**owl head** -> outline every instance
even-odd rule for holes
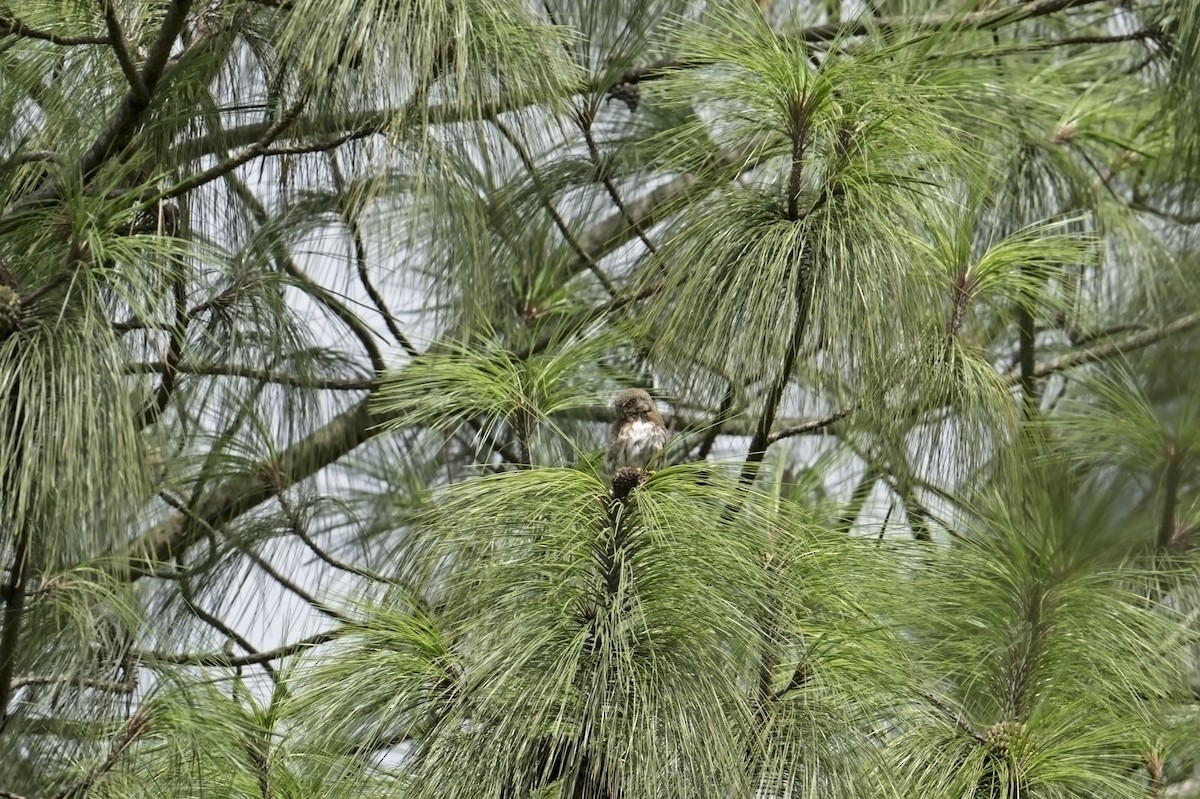
[[[654,402],[648,393],[641,389],[628,389],[620,392],[614,402],[614,407],[619,418],[635,418],[650,411],[655,410]]]

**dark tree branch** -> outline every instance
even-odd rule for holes
[[[9,717],[8,709],[14,689],[13,684],[26,596],[25,592],[29,554],[29,533],[21,526],[15,536],[13,546],[13,560],[8,583],[5,587],[6,601],[3,616],[3,628],[0,632],[0,730],[5,725]]]
[[[348,623],[350,620],[342,614],[319,600],[310,593],[291,580],[280,573],[268,560],[257,553],[250,547],[234,541],[227,536],[228,540],[270,578],[283,588],[299,598],[315,610],[339,622]]]
[[[152,725],[151,718],[144,712],[139,710],[130,717],[121,736],[113,745],[104,761],[75,784],[66,786],[56,793],[52,799],[69,799],[85,796],[97,779],[112,769],[121,755]]]
[[[993,58],[1046,51],[1060,47],[1087,45],[1099,45],[1123,43],[1152,39],[1157,40],[1163,33],[1156,27],[1147,27],[1125,34],[1103,35],[1084,35],[1055,39],[995,48],[971,55],[980,58]]]
[[[173,373],[212,377],[228,377],[241,378],[292,387],[338,391],[364,391],[373,389],[375,381],[369,378],[322,378],[282,373],[250,366],[234,364],[208,364],[180,363],[173,365],[163,362],[140,362],[126,365],[125,370],[131,373],[150,373],[165,374],[169,371]]]
[[[806,28],[798,34],[802,40],[809,43],[828,42],[843,38],[906,30],[929,31],[942,29],[951,30],[992,30],[1030,19],[1049,15],[1072,8],[1097,4],[1108,0],[1035,0],[992,10],[983,10],[965,14],[935,14],[878,18],[864,17],[845,23],[829,23]]]
[[[183,348],[187,337],[189,320],[187,304],[186,287],[182,273],[178,273],[172,281],[172,293],[175,315],[175,320],[169,331],[168,351],[162,364],[162,378],[154,400],[141,414],[140,427],[147,427],[157,422],[168,405],[177,383],[177,369],[183,354]]]
[[[930,693],[923,693],[924,698],[935,708],[940,712],[957,728],[973,740],[978,746],[986,743],[984,736],[978,733],[961,712],[956,710],[943,700]]]
[[[75,677],[55,675],[36,675],[14,678],[12,685],[14,691],[23,687],[54,685],[63,685],[96,689],[110,693],[126,695],[132,694],[137,689],[136,670],[130,669],[124,681],[120,682],[81,677]]]
[[[810,301],[811,266],[813,259],[810,241],[803,241],[796,255],[800,263],[799,270],[794,279],[792,312],[795,316],[788,344],[781,364],[764,401],[763,410],[746,456],[740,478],[741,482],[748,484],[754,481],[759,463],[764,459],[770,443],[770,430],[787,386],[790,382],[806,331]],[[799,203],[802,184],[809,112],[808,100],[793,100],[791,110],[791,155],[786,204],[787,219],[798,224],[802,219]]]
[[[261,654],[250,642],[222,620],[199,605],[191,589],[190,582],[187,578],[180,581],[181,593],[185,605],[192,614],[205,623],[222,634],[228,640],[234,642],[247,653],[252,656]],[[278,683],[279,678],[269,659],[261,659],[257,664],[270,677],[272,681]]]
[[[396,342],[401,346],[410,357],[417,357],[418,351],[401,329],[383,298],[370,279],[366,246],[362,235],[357,213],[346,207],[341,207],[339,212],[351,235],[359,281]],[[345,183],[335,156],[330,153],[329,162],[334,178],[335,186],[339,192],[344,190]]]
[[[1164,210],[1139,199],[1135,195],[1135,199],[1130,203],[1130,207],[1135,210],[1150,214],[1161,218],[1169,220],[1184,226],[1190,226],[1200,224],[1200,214],[1186,214],[1178,212]]]
[[[1177,516],[1179,501],[1179,494],[1183,478],[1184,454],[1180,449],[1172,446],[1167,449],[1163,481],[1163,502],[1161,518],[1157,539],[1157,548],[1161,551],[1165,550],[1174,542],[1177,526]]]
[[[193,511],[214,526],[234,519],[276,495],[275,484],[260,475],[278,472],[288,486],[311,475],[339,459],[382,431],[380,425],[386,419],[370,417],[365,399],[282,452],[271,463],[263,464],[259,470],[230,478],[205,495]],[[1036,376],[1044,376],[1090,362],[1099,361],[1145,347],[1200,324],[1200,312],[1194,312],[1164,326],[1061,356],[1041,364],[1035,372]],[[154,572],[154,565],[181,555],[197,540],[181,515],[174,515],[146,530],[134,543],[130,578],[136,579]],[[616,307],[654,293],[652,287],[613,301]],[[803,423],[788,435],[800,435],[811,423]],[[1003,378],[1009,384],[1019,383],[1019,375],[1008,375]],[[597,309],[586,313],[598,319],[607,310]]]
[[[285,243],[277,233],[273,232],[276,259],[281,269],[293,278],[297,286],[319,304],[326,308],[349,329],[362,345],[371,363],[375,376],[385,372],[385,364],[372,330],[329,291],[310,278],[293,259]],[[250,209],[260,224],[266,226],[269,216],[263,205],[244,183],[228,173],[224,178],[239,197]]]
[[[724,395],[715,417],[709,427],[696,453],[696,460],[704,460],[709,455],[727,420],[735,399],[735,391],[733,383],[731,382]]]
[[[1022,304],[1017,310],[1017,319],[1019,339],[1019,346],[1018,350],[1019,362],[1020,385],[1026,408],[1031,411],[1036,408],[1038,398],[1036,380],[1034,373],[1036,369],[1036,338],[1032,313]]]
[[[1034,18],[1046,16],[1076,7],[1098,4],[1109,0],[1037,0],[995,10],[983,10],[965,14],[948,14],[942,13],[888,17],[864,16],[845,22],[831,22],[803,28],[796,35],[786,37],[810,44],[827,43],[842,39],[903,31],[927,32],[939,30],[993,30]],[[665,76],[675,70],[709,67],[712,62],[704,60],[683,60],[671,57],[664,57],[647,63],[631,66],[622,72],[614,85],[631,85]],[[1108,37],[1078,37],[1081,41],[1068,43],[1105,43]],[[1152,29],[1144,29],[1141,36],[1129,35],[1129,39],[1150,37],[1156,33]],[[1104,39],[1105,41],[1087,42],[1087,38]]]
[[[109,42],[124,75],[132,91],[142,98],[149,98],[149,92],[142,80],[130,55],[114,6],[114,0],[100,0],[108,33]]]
[[[576,120],[583,134],[590,159],[597,170],[597,174],[614,204],[626,222],[651,255],[657,254],[657,250],[638,222],[631,214],[611,178],[608,166],[605,162],[594,137],[593,128],[596,110],[594,106],[577,111]]]
[[[350,564],[334,558],[317,545],[315,541],[307,531],[307,526],[292,502],[288,499],[286,490],[278,488],[276,498],[294,533],[318,559],[337,570],[365,578],[374,582],[395,585],[403,585],[398,581],[387,578],[367,568]]]
[[[191,516],[214,528],[230,521],[275,496],[278,486],[288,487],[314,474],[342,457],[381,431],[368,411],[367,399],[364,399],[249,473],[232,476],[198,497],[189,515],[178,513],[167,518],[147,530],[133,542],[129,567],[131,580],[154,573],[156,565],[183,555],[200,538],[200,529],[189,521]]]
[[[62,36],[49,32],[27,26],[17,18],[0,16],[0,38],[10,36],[40,40],[62,46],[101,45],[108,45],[110,40],[106,37],[84,36],[74,37]]]
[[[103,130],[80,160],[79,171],[85,180],[89,180],[111,156],[129,144],[142,117],[149,107],[153,94],[163,75],[173,47],[184,27],[192,0],[172,0],[166,8],[161,26],[139,74],[139,86],[130,90]],[[21,207],[53,198],[61,191],[61,185],[51,181],[13,205]]]
[[[1191,330],[1200,324],[1200,310],[1182,316],[1163,326],[1140,331],[1120,339],[1106,341],[1100,344],[1069,352],[1039,364],[1033,371],[1034,377],[1044,377],[1071,368],[1103,360],[1150,346],[1171,336]],[[1021,376],[1019,372],[1010,372],[1002,377],[1007,385],[1014,385],[1020,382]]]

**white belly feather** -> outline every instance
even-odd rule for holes
[[[659,453],[665,444],[667,436],[664,427],[639,419],[633,421],[626,429],[621,437],[621,443],[616,454],[615,463],[609,466],[613,468],[624,466],[642,469],[646,468],[652,458]]]

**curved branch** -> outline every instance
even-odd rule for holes
[[[610,279],[600,268],[595,259],[581,244],[553,204],[549,195],[542,182],[534,160],[525,147],[510,129],[497,117],[490,120],[513,147],[538,191],[543,206],[560,232],[584,265],[601,284],[610,297],[616,295],[616,290]]]
[[[252,471],[230,477],[211,488],[195,501],[189,515],[182,513],[172,514],[144,532],[131,545],[130,559],[126,566],[130,580],[154,573],[157,564],[182,556],[202,535],[202,524],[215,528],[236,518],[275,496],[278,486],[287,487],[312,475],[344,456],[380,432],[369,412],[367,400],[364,399]]]
[[[367,251],[356,212],[348,207],[343,206],[339,208],[340,214],[351,235],[357,271],[360,283],[383,320],[385,325],[396,341],[410,357],[416,357],[419,352],[400,328],[382,296],[371,281],[368,269]],[[344,191],[345,182],[335,156],[331,153],[328,159],[334,182],[335,188],[340,192]]]
[[[376,374],[381,374],[386,367],[373,333],[363,322],[330,292],[310,278],[293,259],[281,237],[273,231],[273,236],[276,253],[275,257],[281,268],[295,280],[298,287],[317,302],[325,307],[350,330],[363,346]],[[242,201],[246,203],[260,224],[266,224],[269,218],[265,208],[244,183],[231,174],[226,174],[225,179]]]
[[[249,146],[226,157],[212,167],[190,175],[155,198],[151,202],[158,202],[180,196],[194,189],[225,176],[244,164],[263,154],[279,135],[296,121],[307,102],[307,95],[303,95],[277,120],[270,124],[259,139]]]
[[[768,443],[772,444],[782,439],[816,432],[829,427],[849,415],[857,408],[857,403],[825,417],[779,429],[768,436]]]

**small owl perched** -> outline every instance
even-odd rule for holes
[[[650,462],[665,446],[668,435],[663,419],[649,394],[642,389],[630,389],[619,392],[613,405],[617,416],[610,430],[606,459],[606,467],[610,475],[623,467],[645,469]]]

